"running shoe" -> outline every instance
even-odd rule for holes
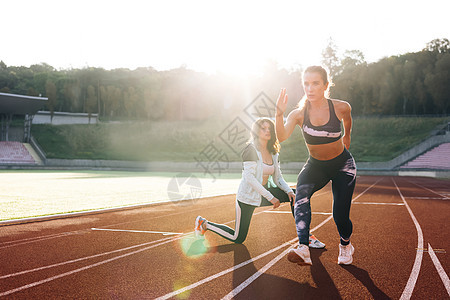
[[[354,252],[354,248],[352,244],[350,242],[350,244],[345,246],[340,244],[339,245],[339,249],[338,264],[342,264],[347,265],[351,264],[353,260],[353,258],[352,256]]]
[[[207,220],[206,219],[201,217],[202,216],[197,216],[196,220],[195,221],[195,225],[194,230],[196,237],[203,237],[207,229],[206,228],[206,224]]]
[[[287,258],[290,262],[295,263],[302,266],[307,265],[312,265],[312,260],[311,262],[309,247],[306,245],[300,245],[295,248],[290,249],[288,253]]]
[[[310,248],[321,249],[325,248],[326,245],[317,239],[314,235],[310,235],[309,238],[309,246]]]

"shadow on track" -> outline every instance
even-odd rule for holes
[[[313,262],[313,266],[309,267],[308,266],[302,267],[292,264],[288,265],[292,268],[297,269],[300,276],[302,272],[311,272],[313,278],[318,287],[313,287],[308,283],[302,283],[289,279],[267,274],[262,275],[240,293],[233,298],[236,299],[316,299],[320,298],[333,299],[340,299],[341,297],[337,289],[320,260],[321,255],[326,249],[312,249],[311,256]],[[234,264],[235,266],[252,258],[246,246],[242,244],[229,244],[220,246],[215,249],[218,253],[234,252]],[[233,288],[237,287],[248,278],[258,271],[252,262],[242,268],[236,269],[233,273]]]
[[[381,290],[376,286],[369,274],[366,270],[359,268],[353,265],[341,265],[341,267],[350,273],[365,286],[370,293],[374,299],[392,299],[388,296]]]

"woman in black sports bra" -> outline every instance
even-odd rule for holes
[[[322,188],[331,180],[333,193],[333,215],[340,237],[338,264],[352,264],[354,248],[350,241],[353,228],[349,217],[356,176],[356,167],[354,159],[347,149],[350,148],[352,123],[351,108],[348,102],[327,98],[330,84],[327,71],[323,67],[317,66],[310,66],[303,72],[303,86],[305,94],[298,107],[289,114],[285,123],[283,117],[287,104],[287,97],[286,90],[282,89],[277,101],[276,128],[277,138],[281,142],[287,139],[292,133],[296,125],[300,125],[310,156],[298,176],[294,211],[296,227],[299,240],[299,246],[288,253],[289,261],[301,264],[311,264],[309,249],[307,246],[311,219],[311,210],[310,199],[314,193]]]

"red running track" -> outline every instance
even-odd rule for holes
[[[204,241],[194,239],[192,233],[195,216],[201,215],[212,221],[234,225],[234,195],[201,199],[188,205],[170,204],[149,206],[144,208],[25,224],[0,227],[0,298],[21,299],[49,299],[62,298],[87,299],[279,299],[448,299],[450,295],[449,271],[450,233],[447,226],[450,214],[450,181],[427,178],[399,177],[358,177],[351,213],[354,229],[352,241],[355,247],[354,262],[349,266],[337,265],[339,237],[331,215],[332,203],[329,185],[314,195],[312,202],[313,215],[311,228],[314,234],[327,245],[325,250],[311,249],[313,266],[298,266],[287,261],[285,252],[297,242],[294,223],[287,204],[274,211],[269,207],[256,209],[247,240],[241,245],[233,244],[211,233],[207,233]]]

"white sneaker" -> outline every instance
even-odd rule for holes
[[[309,247],[306,245],[300,245],[295,248],[290,249],[288,253],[287,258],[290,262],[295,263],[299,265],[312,265],[312,260],[311,262]]]
[[[343,264],[348,265],[352,263],[353,259],[352,254],[353,256],[354,250],[354,248],[352,244],[350,242],[350,244],[345,246],[340,244],[339,245],[339,249],[338,264]]]
[[[321,249],[325,248],[326,245],[317,239],[314,235],[310,235],[309,238],[309,246],[310,248]]]

